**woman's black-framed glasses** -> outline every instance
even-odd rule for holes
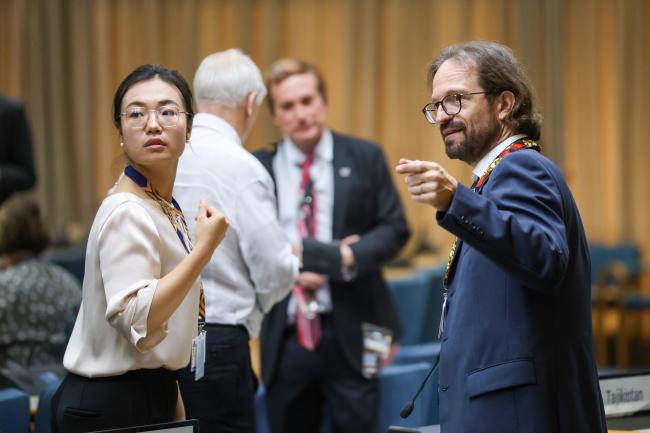
[[[427,121],[431,124],[436,124],[437,120],[436,119],[438,110],[441,106],[443,110],[447,115],[454,115],[459,113],[462,108],[462,99],[467,96],[482,94],[489,94],[493,92],[481,91],[483,92],[475,92],[452,94],[445,96],[442,100],[426,104],[422,109],[422,111]]]

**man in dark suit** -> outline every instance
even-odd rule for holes
[[[273,149],[257,151],[256,155],[275,179],[280,222],[293,244],[302,244],[303,267],[292,294],[274,307],[263,323],[261,338],[262,372],[266,388],[269,422],[274,433],[319,433],[324,406],[338,433],[375,432],[378,404],[378,379],[363,374],[362,363],[363,344],[362,329],[364,322],[391,330],[395,339],[399,331],[398,317],[381,272],[381,267],[402,248],[409,235],[401,203],[380,148],[373,143],[331,132],[326,126],[326,95],[324,82],[313,65],[294,59],[283,59],[273,65],[268,77],[269,101],[274,121],[280,128],[284,137]]]
[[[0,95],[0,203],[5,200],[14,192],[31,188],[36,183],[36,178],[32,154],[32,145],[30,132],[23,106],[20,102],[9,99]]]
[[[539,153],[541,119],[535,108],[529,83],[509,48],[490,42],[471,42],[446,48],[431,64],[432,102],[422,110],[430,123],[439,124],[447,155],[473,165],[474,182],[471,188],[463,186],[438,163],[402,159],[395,170],[405,176],[413,200],[434,206],[438,224],[458,237],[445,274],[445,304],[441,321],[442,342],[439,377],[440,417],[442,432],[504,433],[607,432],[592,342],[589,253],[581,219],[569,189],[557,166]]]

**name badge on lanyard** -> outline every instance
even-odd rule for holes
[[[206,347],[206,332],[203,328],[203,324],[200,324],[198,335],[192,339],[191,360],[191,372],[194,373],[194,378],[196,382],[204,376],[205,369]]]

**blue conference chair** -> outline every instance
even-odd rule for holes
[[[437,336],[440,317],[442,309],[443,297],[442,293],[444,272],[446,264],[443,263],[422,271],[428,278],[430,282],[429,295],[426,307],[425,320],[423,326],[423,333],[421,337],[421,343],[431,342],[437,340]]]
[[[384,368],[380,376],[380,400],[378,433],[385,433],[390,425],[413,427],[431,424],[433,420],[437,420],[437,377],[430,377],[424,389],[415,404],[415,408],[409,417],[405,419],[400,418],[400,411],[406,402],[411,400],[431,367],[431,363],[422,362],[417,364],[403,365],[392,365]]]
[[[594,243],[589,246],[591,265],[591,272],[592,282],[595,283],[600,277],[605,268],[613,263],[623,263],[630,279],[634,280],[638,277],[642,270],[641,261],[641,253],[638,245],[631,243],[623,243],[610,246],[601,244]]]
[[[51,433],[51,402],[54,395],[61,383],[62,379],[57,378],[44,386],[39,396],[39,401],[35,421],[35,433]]]
[[[437,327],[442,300],[441,289],[442,274],[438,267],[428,270],[420,271],[406,278],[388,280],[387,284],[395,302],[402,325],[402,334],[399,342],[404,345],[417,344],[435,340]]]
[[[257,433],[270,433],[270,428],[268,422],[267,411],[265,401],[265,390],[263,385],[260,385],[257,390],[255,397],[255,405],[256,425],[256,429]]]
[[[640,250],[637,245],[625,243],[611,246],[596,244],[590,245],[590,254],[592,270],[592,281],[594,289],[592,301],[594,306],[594,331],[596,343],[596,350],[599,366],[611,365],[611,353],[615,353],[615,365],[620,368],[628,368],[633,364],[630,349],[634,346],[633,339],[638,330],[639,314],[648,311],[650,307],[650,298],[640,291],[641,274],[643,270]],[[618,326],[614,328],[605,325],[608,317],[618,317]]]
[[[85,263],[86,241],[62,248],[55,248],[46,250],[43,255],[44,260],[49,263],[57,265],[65,269],[77,278],[80,284],[83,282],[85,270]]]
[[[25,433],[29,431],[30,408],[28,395],[24,392],[14,388],[7,388],[0,390],[0,431],[3,433]]]
[[[440,351],[441,347],[441,342],[430,342],[421,344],[400,346],[399,350],[393,361],[393,365],[404,365],[420,363],[421,362],[434,363]]]

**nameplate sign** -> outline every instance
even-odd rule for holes
[[[633,376],[606,378],[599,381],[604,404],[605,413],[608,418],[622,416],[645,411],[650,411],[650,373]]]

